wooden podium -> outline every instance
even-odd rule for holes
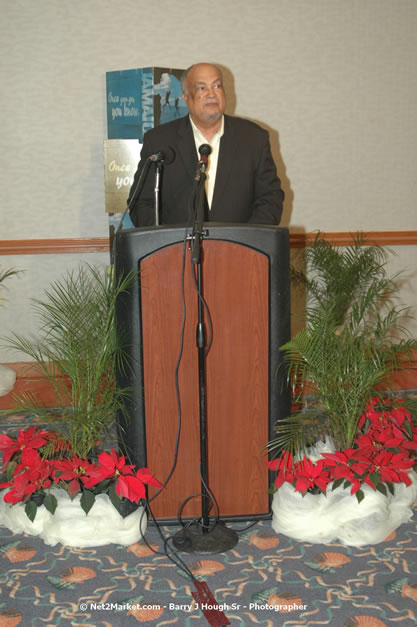
[[[289,414],[289,395],[276,371],[280,361],[279,347],[289,339],[289,237],[287,228],[241,224],[204,223],[206,234],[202,242],[202,294],[208,310],[204,313],[209,348],[206,359],[207,452],[209,490],[215,496],[221,519],[254,518],[268,514],[270,502],[268,491],[270,479],[265,463],[265,445],[273,435],[275,421]],[[175,519],[182,503],[187,500],[181,516],[195,518],[201,516],[201,497],[188,498],[201,493],[198,360],[196,343],[197,307],[198,300],[189,242],[185,242],[185,228],[162,226],[119,231],[115,244],[115,267],[117,276],[138,269],[139,276],[129,291],[121,296],[117,304],[117,332],[127,345],[132,368],[119,376],[120,383],[132,389],[128,404],[129,422],[122,424],[122,449],[134,464],[148,467],[162,483],[167,479],[175,460],[175,468],[166,487],[151,504],[155,517],[167,521]]]

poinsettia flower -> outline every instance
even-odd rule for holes
[[[361,430],[368,419],[371,426],[375,428],[393,428],[401,433],[406,433],[406,427],[412,427],[412,418],[410,413],[403,405],[401,407],[402,399],[396,399],[395,403],[395,407],[392,407],[392,401],[386,398],[383,404],[388,408],[383,410],[381,407],[381,401],[378,399],[374,399],[365,410],[359,421],[359,427]]]
[[[20,463],[16,465],[13,474],[14,476],[19,474],[23,472],[34,472],[41,467],[43,461],[36,449],[25,448],[22,452],[20,459]]]
[[[357,487],[357,477],[362,475],[367,470],[368,466],[366,462],[357,459],[358,450],[352,449],[346,449],[343,451],[337,451],[333,454],[329,453],[323,453],[324,463],[325,467],[329,469],[331,477],[334,480],[344,479],[356,486],[356,490],[361,486]]]
[[[268,460],[265,462],[267,466],[271,470],[288,470],[292,469],[293,465],[293,461],[292,456],[290,452],[286,450],[284,450],[279,457],[275,458],[272,460]]]
[[[41,460],[38,466],[34,467],[28,468],[24,471],[23,476],[27,479],[29,484],[34,488],[32,493],[37,491],[41,489],[46,489],[52,486],[51,474],[52,466],[49,460]]]
[[[4,497],[4,501],[14,504],[20,502],[24,502],[33,494],[39,490],[48,488],[52,485],[51,476],[51,462],[48,460],[41,459],[37,452],[28,450],[27,453],[26,461],[31,460],[32,464],[27,466],[19,465],[15,470],[13,478],[10,482],[4,484],[0,484],[0,488],[11,487]]]
[[[8,503],[15,504],[27,500],[34,491],[31,487],[27,479],[24,475],[18,475],[13,481],[6,484],[2,484],[3,487],[10,487],[11,489],[4,495],[3,500]]]
[[[401,439],[401,446],[404,446],[409,449],[417,448],[417,430],[414,426],[410,412],[403,407],[399,406],[391,409],[389,413],[390,419],[390,425],[385,428],[385,434],[388,439],[388,433],[392,433],[391,437]],[[384,432],[384,430],[379,427],[380,432]]]
[[[411,481],[408,476],[408,471],[414,466],[414,460],[409,458],[407,455],[401,452],[396,454],[389,451],[381,451],[374,459],[372,472],[379,473],[382,481],[399,483],[397,482],[403,482],[407,485],[411,485]]]
[[[292,454],[288,451],[283,451],[280,457],[274,459],[270,461],[266,461],[266,464],[270,470],[277,470],[277,475],[274,484],[277,490],[285,482],[293,483],[294,479]]]
[[[99,477],[99,480],[110,479],[114,479],[115,490],[117,495],[128,499],[133,502],[137,502],[146,497],[146,493],[145,484],[149,484],[159,488],[163,487],[150,471],[146,468],[141,468],[135,473],[135,466],[127,463],[126,459],[123,455],[119,455],[113,448],[111,453],[105,452],[100,453],[98,457],[98,463],[95,470],[91,471],[89,475]]]
[[[401,448],[409,450],[417,449],[417,434],[415,434],[413,438],[414,439],[402,441]]]
[[[91,487],[91,475],[94,476],[95,466],[89,462],[75,455],[71,458],[60,460],[54,460],[54,466],[53,477],[56,483],[59,484],[63,481],[68,482],[67,487],[69,495],[73,498],[81,489],[83,484],[87,487]]]
[[[344,465],[348,466],[349,462],[349,458],[348,453],[349,453],[349,449],[346,449],[346,451],[337,451],[334,453],[328,453],[326,452],[322,453],[322,457],[326,459],[326,466],[333,466]],[[355,451],[350,449],[352,453]]]
[[[152,472],[148,468],[144,467],[137,470],[136,474],[136,478],[141,481],[145,484],[151,485],[158,488],[163,489],[164,486],[157,480]]]
[[[290,479],[296,490],[303,492],[316,485],[324,491],[329,480],[343,480],[351,483],[351,494],[355,494],[365,484],[376,490],[379,483],[403,483],[408,486],[412,483],[408,473],[416,461],[410,458],[410,451],[417,448],[417,430],[407,409],[396,400],[393,408],[391,399],[381,400],[375,396],[367,405],[359,421],[358,433],[352,447],[330,453],[322,453],[322,467],[305,458],[300,462],[286,464],[282,457],[266,463],[269,468],[277,472],[275,483],[277,488]]]
[[[390,409],[390,417],[393,423],[399,426],[403,426],[404,422],[408,422],[412,425],[412,418],[410,412],[404,407],[398,406]]]
[[[356,480],[355,474],[351,468],[347,465],[337,465],[330,469],[331,478],[334,480],[344,479],[352,483]]]
[[[317,486],[324,492],[326,491],[327,485],[331,479],[329,473],[324,468],[324,461],[320,460],[314,464],[309,458],[304,457],[302,461],[296,462],[294,465],[295,489],[298,491],[305,492],[309,489]]]
[[[373,429],[364,434],[360,434],[354,440],[360,449],[369,449],[370,453],[374,452],[379,449],[388,448],[395,448],[399,446],[403,443],[404,439],[395,435],[391,429],[384,429],[381,431]]]
[[[145,483],[163,489],[162,485],[147,468],[142,468],[137,471],[136,475],[124,474],[126,475],[119,475],[115,485],[116,494],[133,502],[138,502],[146,497]]]
[[[403,483],[407,486],[411,486],[411,480],[407,472],[399,469],[397,470],[390,469],[385,467],[380,469],[379,473],[382,481],[389,483]]]
[[[125,457],[121,455],[118,455],[116,451],[112,449],[111,453],[103,452],[98,455],[98,464],[101,468],[103,473],[103,478],[107,477],[106,478],[121,474],[133,474],[135,467],[126,463]]]
[[[42,447],[48,442],[47,437],[48,432],[39,430],[39,428],[32,426],[25,430],[20,430],[16,439],[12,438],[6,435],[0,435],[0,450],[3,451],[3,468],[5,468],[12,457],[16,453],[22,452],[26,448],[37,449]]]

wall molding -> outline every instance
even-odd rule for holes
[[[382,246],[413,245],[417,245],[417,231],[413,230],[405,231],[363,231],[364,238],[369,242]],[[352,235],[355,232],[321,232],[326,240],[337,246],[346,246],[352,244]],[[290,233],[290,244],[292,248],[298,248],[305,247],[309,241],[315,238],[317,232],[309,233],[299,232],[301,233]]]
[[[101,252],[109,252],[109,237],[94,237],[92,238],[71,238],[49,239],[0,240],[0,255],[25,255],[48,254],[94,253]]]
[[[0,240],[0,255],[19,255],[93,253],[110,252],[109,237],[93,237],[90,238],[31,239],[13,240]],[[363,231],[364,236],[367,240],[379,245],[387,246],[410,245],[417,245],[417,231],[413,230],[405,231]],[[350,232],[323,232],[325,239],[339,246],[349,245],[352,241]],[[290,244],[292,248],[301,248],[307,245],[308,240],[313,239],[317,233],[290,232]]]

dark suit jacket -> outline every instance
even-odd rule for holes
[[[271,153],[268,133],[258,125],[241,118],[225,116],[224,125],[224,134],[221,139],[216,177],[211,210],[207,213],[206,220],[216,222],[249,222],[257,224],[279,224],[281,216],[284,196]],[[156,127],[145,134],[141,157],[131,190],[128,204],[133,195],[141,172],[147,159],[151,155],[170,147],[175,151],[175,158],[172,163],[163,167],[160,188],[160,224],[186,224],[192,222],[193,209],[191,203],[195,176],[199,157],[197,153],[189,116]],[[151,163],[142,192],[130,210],[131,219],[136,226],[149,226],[155,224],[154,197],[154,167]]]

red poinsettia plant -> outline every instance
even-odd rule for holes
[[[3,474],[0,479],[0,490],[8,489],[3,498],[4,502],[13,505],[21,503],[25,505],[26,514],[33,522],[39,504],[43,504],[53,515],[58,503],[51,488],[61,488],[67,491],[72,500],[80,493],[80,504],[87,515],[93,505],[97,494],[107,494],[115,507],[120,511],[123,500],[138,504],[141,500],[146,498],[146,484],[162,489],[162,485],[147,468],[136,469],[133,465],[128,464],[124,456],[118,454],[113,448],[111,452],[102,451],[94,462],[72,454],[71,442],[62,439],[54,432],[33,426],[19,431],[17,438],[0,434],[0,451],[3,451]]]
[[[408,487],[411,483],[410,472],[416,462],[414,452],[417,447],[417,428],[414,426],[410,412],[400,402],[394,408],[387,399],[381,408],[381,399],[374,398],[367,406],[358,423],[357,434],[353,441],[353,446],[332,452],[321,452],[318,459],[311,459],[308,454],[294,458],[288,450],[282,450],[280,456],[266,463],[269,468],[277,473],[274,486],[277,490],[286,482],[292,484],[295,490],[305,495],[308,491],[325,494],[330,484],[332,490],[342,486],[351,490],[360,503],[364,497],[363,486],[367,485],[371,488],[387,495],[389,490],[394,495],[394,484],[404,483]]]

